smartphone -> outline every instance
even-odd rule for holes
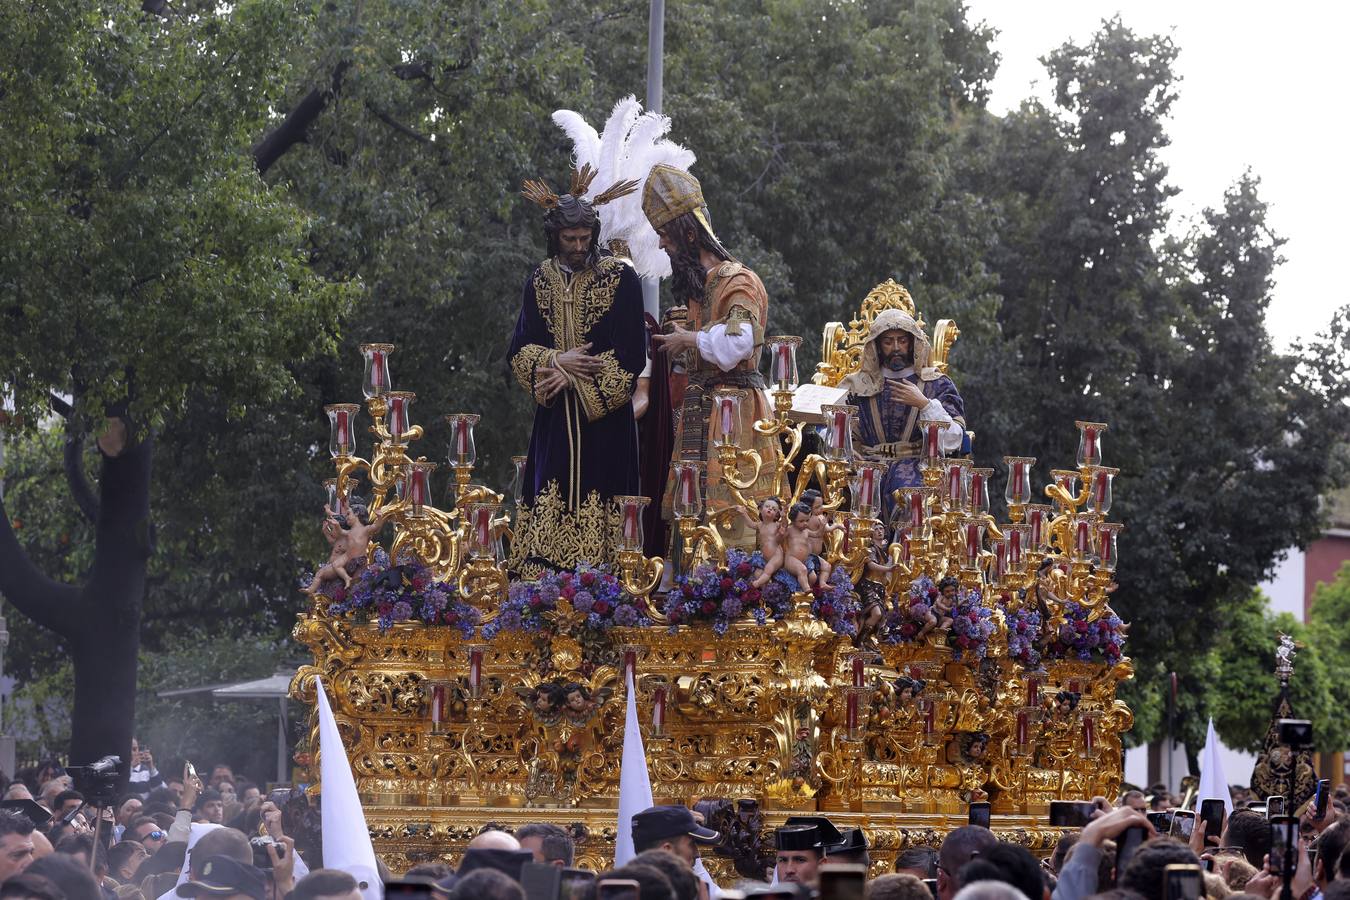
[[[556,896],[559,900],[589,900],[594,894],[594,888],[597,876],[594,871],[575,868],[562,868]],[[559,868],[554,865],[549,868]]]
[[[1138,849],[1148,838],[1147,829],[1142,826],[1133,826],[1124,830],[1117,838],[1116,865],[1117,871],[1124,871],[1124,868]]]
[[[923,879],[923,884],[928,888],[932,898],[936,899],[939,897],[937,879]]]
[[[1270,820],[1270,826],[1271,847],[1269,855],[1270,867],[1272,871],[1278,874],[1284,871],[1286,855],[1291,852],[1297,852],[1297,830],[1296,821],[1293,817],[1285,816],[1279,816]]]
[[[1170,834],[1189,840],[1193,832],[1196,816],[1195,811],[1178,809],[1172,811],[1172,818]]]
[[[1330,779],[1319,779],[1316,789],[1314,815],[1315,813],[1315,821],[1320,821],[1325,818],[1329,802],[1330,788]]]
[[[562,869],[556,866],[532,862],[527,862],[522,867],[520,881],[526,900],[555,900],[560,897]]]
[[[968,817],[968,824],[980,826],[986,828],[990,828],[991,816],[990,802],[973,802],[969,804]]]
[[[597,900],[641,900],[640,886],[637,881],[629,879],[605,879],[598,882],[596,896]]]
[[[385,882],[384,887],[384,897],[388,900],[395,898],[399,900],[430,900],[433,896],[433,885],[429,880],[415,879],[396,879]]]
[[[1204,897],[1202,869],[1198,864],[1168,864],[1164,871],[1164,900],[1199,900]]]
[[[1149,822],[1153,825],[1156,832],[1160,835],[1169,834],[1171,829],[1172,811],[1152,811],[1145,814]]]
[[[1218,840],[1222,832],[1226,808],[1222,799],[1207,799],[1201,802],[1199,817],[1206,827],[1205,832],[1207,842],[1211,838]]]
[[[1049,824],[1053,826],[1074,828],[1086,826],[1097,808],[1091,801],[1050,801]]]
[[[1286,815],[1285,804],[1285,797],[1276,795],[1274,796],[1269,796],[1266,801],[1266,815],[1268,820],[1273,821],[1276,817],[1280,817]]]
[[[863,900],[867,866],[855,863],[822,865],[817,872],[819,890],[818,897],[822,900]]]

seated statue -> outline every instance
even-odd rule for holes
[[[953,381],[933,365],[933,350],[919,322],[903,309],[890,308],[879,310],[869,327],[857,370],[839,383],[850,392],[846,402],[858,408],[854,448],[863,460],[889,464],[881,486],[885,513],[889,519],[893,503],[892,492],[898,488],[919,486],[923,483],[919,465],[922,449],[919,421],[928,419],[944,422],[939,438],[944,454],[960,449],[964,440],[964,402]]]

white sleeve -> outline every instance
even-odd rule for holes
[[[730,371],[740,362],[751,357],[754,347],[754,340],[752,329],[746,325],[741,326],[738,333],[727,336],[725,323],[712,326],[708,331],[698,331],[696,338],[698,351],[701,356],[713,362],[724,371]]]
[[[693,867],[693,871],[697,878],[707,886],[709,894],[709,900],[718,900],[722,897],[722,892],[720,888],[713,880],[711,875],[704,865],[701,858],[696,858]]]
[[[939,439],[943,451],[949,452],[960,448],[964,438],[964,430],[959,423],[955,422],[942,405],[938,399],[930,399],[919,415],[919,420],[937,420],[946,423],[941,431]]]

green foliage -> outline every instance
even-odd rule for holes
[[[1350,672],[1350,563],[1344,563],[1331,583],[1319,583],[1313,594],[1309,617],[1310,635],[1329,671],[1337,673]]]

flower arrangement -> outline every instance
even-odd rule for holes
[[[954,660],[960,660],[967,656],[981,660],[987,655],[989,642],[995,630],[993,610],[983,605],[982,593],[977,589],[959,592],[952,613],[952,624],[948,637],[948,644],[952,648]]]
[[[452,584],[437,580],[426,565],[412,557],[402,558],[392,566],[388,553],[380,547],[374,553],[369,565],[363,566],[346,588],[337,580],[324,583],[321,594],[330,598],[329,615],[344,615],[374,612],[380,631],[386,632],[397,622],[416,621],[429,625],[441,625],[458,629],[465,638],[471,637],[481,618],[479,610],[462,600]]]
[[[912,582],[906,596],[898,599],[897,603],[887,612],[882,624],[881,633],[881,641],[888,644],[896,644],[914,641],[925,623],[939,595],[939,590],[930,576],[922,575]]]
[[[858,615],[860,611],[859,600],[851,580],[842,566],[836,566],[832,571],[828,585],[816,589],[811,611],[837,634],[852,636],[856,634]]]
[[[1042,656],[1040,648],[1042,619],[1038,611],[1028,608],[1011,609],[1013,597],[1005,591],[999,598],[999,604],[1004,613],[1006,623],[1008,650],[1010,658],[1030,668],[1035,668],[1040,665]]]
[[[643,627],[651,624],[644,602],[626,593],[615,576],[604,567],[581,564],[571,571],[547,571],[536,581],[519,581],[512,583],[496,618],[483,627],[483,638],[490,639],[503,631],[519,631],[538,634],[557,631],[557,616],[548,615],[558,611],[560,601],[565,601],[574,613],[582,617],[580,629],[590,637],[599,636],[613,627]]]
[[[1092,622],[1088,621],[1089,609],[1075,601],[1065,601],[1063,608],[1064,621],[1046,647],[1045,656],[1056,660],[1073,659],[1082,661],[1103,660],[1107,662],[1115,662],[1121,658],[1125,635],[1124,627],[1120,618],[1112,612]]]
[[[675,577],[675,589],[668,595],[663,612],[669,622],[672,633],[681,625],[710,624],[716,634],[724,635],[732,622],[749,612],[760,626],[770,619],[779,620],[786,614],[797,581],[781,570],[763,587],[752,586],[754,572],[764,569],[765,561],[759,550],[751,553],[735,548],[727,550],[727,566],[723,569],[708,563],[699,564],[689,574]]]

